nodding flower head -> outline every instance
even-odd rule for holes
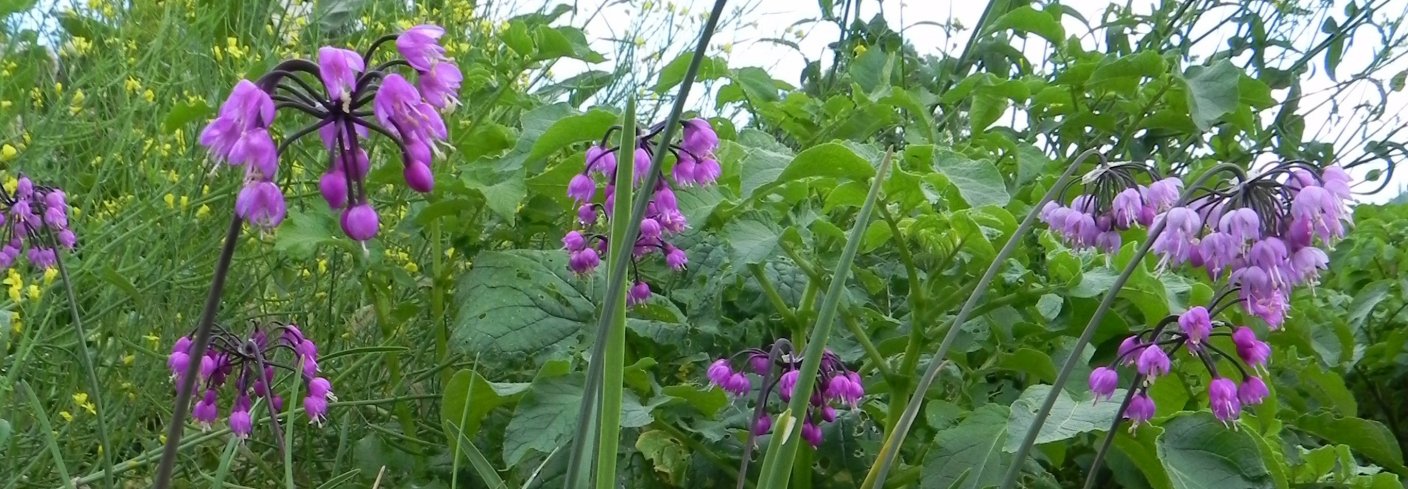
[[[1123,418],[1131,420],[1132,424],[1131,429],[1137,428],[1141,424],[1147,424],[1153,417],[1156,411],[1156,407],[1154,401],[1143,392],[1134,395],[1129,405],[1123,414]]]
[[[1166,210],[1177,199],[1181,181],[1173,177],[1157,180],[1149,187],[1135,183],[1138,176],[1154,177],[1153,171],[1143,164],[1129,163],[1104,163],[1078,181],[1074,181],[1068,185],[1082,184],[1086,193],[1075,196],[1068,207],[1054,201],[1046,204],[1039,214],[1042,220],[1070,246],[1077,249],[1094,248],[1109,253],[1117,251],[1123,241],[1119,233],[1140,226],[1148,226],[1159,212]]]
[[[76,243],[76,237],[69,226],[67,197],[63,191],[57,188],[36,185],[27,176],[19,175],[14,193],[0,192],[0,229],[3,229],[4,245],[0,247],[0,269],[13,267],[23,255],[34,268],[47,269],[56,267],[58,247],[72,249]]]
[[[1170,360],[1163,350],[1156,346],[1151,346],[1146,348],[1140,353],[1136,363],[1137,368],[1140,374],[1152,378],[1167,374],[1170,368]]]
[[[576,227],[569,232],[585,237],[586,248],[568,247],[570,269],[577,274],[590,274],[596,269],[604,252],[614,216],[616,166],[623,151],[629,152],[634,192],[649,195],[645,213],[641,218],[630,258],[636,265],[655,255],[659,255],[670,269],[683,272],[688,262],[686,251],[674,245],[670,240],[690,227],[681,210],[671,180],[678,186],[706,185],[715,181],[721,171],[711,152],[718,143],[717,136],[702,118],[684,122],[683,137],[679,143],[661,140],[659,125],[634,137],[634,148],[612,147],[613,135],[619,128],[610,129],[600,141],[588,147],[585,152],[583,169],[568,182],[566,195],[576,203]],[[663,173],[657,176],[655,185],[650,188],[639,188],[649,175],[651,160],[661,152],[668,152],[676,161],[672,179],[664,178]],[[640,275],[637,267],[631,267],[636,282],[628,292],[628,304],[634,306],[647,301],[650,296],[650,285]]]
[[[271,393],[269,386],[273,385],[277,371],[283,369],[296,376],[304,383],[303,391],[307,393],[303,405],[311,421],[320,422],[326,417],[328,401],[336,401],[330,381],[318,375],[318,347],[294,325],[276,324],[266,329],[257,327],[247,334],[236,334],[218,326],[205,352],[192,351],[193,343],[187,336],[176,341],[168,358],[168,365],[174,382],[180,382],[191,360],[198,357],[201,363],[198,387],[205,390],[204,397],[192,407],[192,419],[206,427],[218,420],[221,390],[229,389],[230,407],[228,422],[233,434],[240,439],[248,438],[253,430],[252,399],[264,398],[275,411],[283,409],[283,399]]]
[[[705,371],[710,383],[737,397],[742,397],[754,392],[750,376],[742,370],[748,370],[763,381],[754,403],[765,406],[762,416],[752,421],[755,436],[766,433],[772,428],[772,419],[768,414],[769,410],[776,414],[787,406],[774,407],[768,402],[774,398],[783,403],[791,401],[799,385],[810,383],[812,393],[808,399],[806,412],[802,417],[804,422],[815,427],[815,443],[820,444],[821,424],[836,421],[839,407],[858,408],[865,395],[863,380],[857,373],[848,369],[834,353],[826,350],[815,378],[802,378],[800,370],[802,358],[792,355],[790,342],[779,340],[766,350],[753,348],[741,351],[731,357],[716,360]],[[734,367],[735,360],[745,368],[739,369]]]
[[[1238,419],[1242,405],[1238,397],[1238,384],[1232,380],[1227,378],[1214,378],[1209,385],[1209,404],[1215,417],[1223,422],[1227,422]]]
[[[216,118],[203,129],[198,141],[209,150],[214,160],[245,168],[245,186],[236,202],[237,215],[256,228],[269,229],[280,224],[285,214],[284,194],[276,181],[281,154],[295,141],[316,131],[331,155],[318,183],[319,191],[331,208],[340,210],[344,229],[353,239],[364,242],[377,234],[375,214],[361,210],[370,203],[365,181],[371,165],[363,140],[375,132],[392,140],[399,150],[406,186],[418,192],[431,192],[435,183],[429,164],[439,153],[437,146],[448,138],[447,129],[436,109],[454,106],[463,76],[438,43],[444,29],[424,24],[408,30],[393,39],[404,59],[373,64],[376,48],[392,37],[383,38],[364,53],[328,45],[317,50],[317,61],[287,60],[256,81],[240,80],[222,105]],[[317,121],[308,126],[284,135],[285,139],[277,145],[270,128],[277,112],[286,109],[311,116]],[[398,70],[416,73],[417,85],[412,85]]]
[[[1208,339],[1212,329],[1211,319],[1207,309],[1201,306],[1195,306],[1179,316],[1178,322],[1183,332],[1187,337],[1187,343],[1190,348],[1197,348]]]
[[[1233,333],[1232,337],[1238,357],[1249,366],[1256,368],[1264,368],[1271,351],[1269,345],[1259,340],[1254,331],[1246,326],[1238,327]]]
[[[1092,370],[1089,379],[1089,385],[1091,390],[1095,395],[1096,402],[1103,399],[1107,400],[1111,398],[1118,385],[1118,374],[1114,369],[1102,366]]]

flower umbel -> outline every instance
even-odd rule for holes
[[[749,349],[741,351],[729,358],[717,359],[706,371],[710,382],[736,397],[744,397],[753,391],[752,375],[761,377],[763,383],[759,392],[758,415],[752,424],[754,436],[768,433],[772,425],[772,416],[766,411],[767,401],[774,395],[784,403],[790,400],[797,383],[804,381],[798,377],[802,359],[791,354],[791,344],[785,340],[779,340],[767,349]],[[845,406],[856,410],[866,392],[860,375],[848,369],[838,356],[828,350],[823,355],[818,375],[812,380],[815,384],[807,412],[803,417],[803,436],[814,448],[823,442],[822,424],[836,421],[836,407]],[[733,365],[741,357],[741,369],[735,369]]]
[[[429,166],[449,132],[437,111],[455,106],[462,75],[437,42],[444,31],[437,26],[423,25],[375,41],[365,53],[329,46],[318,49],[316,62],[298,59],[286,61],[256,81],[240,80],[221,107],[217,117],[201,132],[199,142],[208,148],[214,160],[245,168],[245,188],[239,192],[235,208],[237,216],[259,229],[271,229],[279,225],[287,213],[283,190],[277,182],[280,158],[291,143],[316,131],[329,153],[328,164],[319,181],[319,191],[331,208],[340,210],[343,231],[355,241],[368,241],[379,232],[380,220],[376,210],[370,205],[365,181],[371,164],[366,148],[371,131],[385,136],[398,147],[407,186],[418,192],[431,192],[435,181]],[[276,145],[270,129],[278,112],[288,110],[302,113],[317,119],[313,124],[288,134]],[[402,57],[373,65],[373,56],[380,45],[393,41]],[[415,86],[396,70],[411,70],[417,77]]]
[[[31,265],[41,269],[50,269],[56,265],[58,248],[72,249],[76,244],[76,236],[69,226],[67,197],[62,190],[52,187],[36,186],[27,176],[21,175],[16,181],[14,193],[0,192],[0,205],[5,206],[0,212],[0,219],[3,223],[5,242],[0,247],[0,270],[15,266],[22,255]]]

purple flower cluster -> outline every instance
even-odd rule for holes
[[[1108,253],[1116,252],[1122,244],[1121,231],[1152,224],[1156,215],[1167,210],[1178,200],[1183,184],[1176,176],[1160,179],[1147,186],[1135,183],[1134,176],[1140,173],[1153,175],[1147,167],[1133,163],[1103,164],[1084,178],[1087,191],[1073,198],[1069,206],[1065,206],[1056,201],[1046,203],[1038,216],[1068,245],[1077,249],[1095,248]]]
[[[391,139],[400,150],[407,187],[419,192],[430,192],[435,184],[430,165],[440,143],[447,139],[448,131],[438,110],[448,110],[459,104],[457,94],[463,75],[438,43],[445,30],[433,25],[423,25],[378,40],[364,53],[328,46],[318,50],[317,61],[287,60],[256,82],[240,80],[220,109],[217,117],[200,134],[199,142],[208,148],[214,159],[245,168],[245,185],[235,200],[236,216],[263,230],[278,226],[287,214],[284,195],[276,180],[280,156],[289,143],[316,131],[329,153],[329,163],[317,185],[329,207],[341,210],[341,229],[353,240],[367,241],[380,232],[379,214],[369,203],[365,182],[371,164],[363,141],[374,131]],[[291,134],[277,147],[270,130],[278,110],[290,109],[313,116],[318,121]],[[377,47],[392,40],[402,58],[367,68]],[[416,73],[415,85],[393,69],[406,66]]]
[[[72,249],[76,243],[76,236],[68,224],[68,206],[64,192],[58,188],[35,186],[28,177],[21,175],[17,180],[15,192],[9,196],[0,191],[0,201],[6,208],[0,212],[0,220],[4,225],[8,240],[0,249],[0,269],[6,269],[16,264],[22,255],[35,267],[45,269],[54,267],[57,261],[57,247]]]
[[[712,185],[721,174],[721,168],[713,153],[719,142],[718,136],[705,119],[693,119],[683,122],[681,141],[677,144],[665,144],[655,141],[664,125],[658,125],[636,139],[636,147],[631,153],[634,187],[641,185],[654,153],[667,150],[676,158],[670,179],[658,179],[639,227],[640,231],[633,249],[633,260],[637,262],[658,253],[672,270],[683,270],[689,261],[685,252],[668,241],[669,237],[688,228],[687,220],[680,211],[673,187]],[[616,171],[620,149],[608,146],[614,127],[596,144],[586,150],[585,169],[569,182],[567,194],[578,204],[577,221],[581,228],[566,233],[562,242],[569,255],[569,269],[578,274],[590,274],[599,266],[607,252],[607,241],[614,203]],[[629,304],[634,305],[645,302],[652,296],[650,285],[637,276],[627,295]],[[597,201],[598,185],[595,176],[602,176],[605,183],[602,198]]]
[[[1329,166],[1322,171],[1300,164],[1282,164],[1261,175],[1241,181],[1225,189],[1214,189],[1184,206],[1172,208],[1158,218],[1165,221],[1165,231],[1155,238],[1152,249],[1160,258],[1161,267],[1187,265],[1204,268],[1213,280],[1225,279],[1238,291],[1243,310],[1264,320],[1273,329],[1278,329],[1285,319],[1291,293],[1296,286],[1314,284],[1328,264],[1326,249],[1344,236],[1349,213],[1347,203],[1350,198],[1350,178],[1341,167]]]
[[[1210,407],[1218,419],[1229,423],[1237,419],[1243,407],[1260,404],[1270,391],[1257,372],[1264,372],[1270,353],[1270,346],[1259,339],[1251,328],[1244,326],[1234,328],[1230,325],[1212,320],[1208,308],[1197,306],[1179,315],[1168,317],[1155,328],[1127,338],[1119,346],[1116,360],[1113,365],[1096,367],[1089,376],[1089,386],[1097,401],[1110,399],[1119,383],[1118,367],[1133,367],[1137,373],[1135,391],[1123,417],[1132,421],[1134,426],[1148,422],[1154,414],[1156,404],[1148,395],[1148,388],[1161,376],[1168,374],[1172,368],[1170,356],[1184,348],[1210,371],[1212,379],[1208,390]],[[1243,380],[1239,383],[1219,374],[1216,365],[1220,357],[1228,360],[1238,371]],[[1213,336],[1230,338],[1236,353],[1229,355],[1209,341]],[[1176,323],[1177,329],[1170,328]]]
[[[710,382],[736,397],[747,396],[753,389],[752,375],[760,376],[767,384],[761,388],[759,405],[765,405],[774,392],[782,403],[789,402],[799,379],[802,358],[789,355],[770,355],[766,350],[748,349],[735,354],[732,358],[745,357],[746,368],[735,369],[733,360],[727,358],[715,360],[708,368],[706,374]],[[823,442],[821,423],[836,421],[836,407],[843,405],[855,409],[866,393],[862,381],[856,372],[848,370],[838,357],[828,350],[824,353],[809,403],[809,409],[803,417],[802,437],[815,448]],[[770,432],[773,420],[766,410],[759,409],[760,414],[752,423],[752,434],[761,435]],[[782,348],[791,348],[789,343]],[[781,350],[776,346],[770,350]]]
[[[271,390],[277,367],[295,371],[303,381],[303,406],[311,421],[319,424],[326,419],[329,401],[335,401],[330,382],[319,374],[317,346],[294,325],[276,325],[268,332],[258,329],[244,337],[219,329],[206,352],[192,352],[192,339],[183,336],[174,345],[167,364],[175,382],[181,381],[192,361],[199,361],[199,383],[205,394],[192,406],[192,418],[206,429],[219,418],[219,390],[233,378],[234,399],[230,404],[228,420],[232,432],[241,439],[248,437],[252,431],[252,399],[264,398],[270,405],[271,412],[283,410],[283,398]],[[273,356],[282,351],[292,352],[294,362],[286,365],[274,361]]]

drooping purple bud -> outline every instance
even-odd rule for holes
[[[1241,410],[1241,403],[1238,397],[1238,385],[1230,379],[1220,377],[1212,380],[1209,386],[1209,403],[1215,417],[1225,423],[1238,418]]]
[[[1141,392],[1132,397],[1129,405],[1123,414],[1123,418],[1131,420],[1132,424],[1131,429],[1136,428],[1141,424],[1147,424],[1156,412],[1156,407],[1152,399],[1147,396],[1145,392]]]
[[[1162,349],[1156,346],[1152,346],[1144,349],[1140,354],[1136,362],[1136,367],[1140,373],[1152,379],[1162,375],[1167,374],[1170,368],[1170,360]]]
[[[1110,399],[1118,385],[1118,373],[1113,369],[1104,366],[1096,368],[1092,371],[1089,377],[1089,385],[1091,390],[1095,395],[1095,401],[1106,400]]]
[[[319,189],[322,196],[331,208],[336,209],[341,209],[346,205],[348,197],[347,176],[340,171],[331,171],[323,175],[319,181]]]
[[[1187,341],[1190,348],[1197,348],[1208,339],[1210,333],[1212,328],[1211,319],[1206,308],[1198,306],[1190,309],[1179,316],[1178,322],[1182,330],[1187,336]]]
[[[571,198],[578,202],[589,202],[594,196],[596,189],[596,184],[587,174],[578,174],[571,179],[568,185],[567,195]]]
[[[364,203],[353,206],[342,214],[341,221],[341,226],[344,232],[353,240],[363,242],[371,239],[379,232],[379,217],[374,208],[368,204]]]

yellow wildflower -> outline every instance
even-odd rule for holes
[[[30,284],[26,289],[28,297],[32,300],[37,300],[41,295],[41,289],[35,284]]]
[[[70,412],[66,411],[60,411],[59,416],[66,422],[70,422],[75,418]]]
[[[209,206],[202,204],[198,209],[195,216],[199,219],[205,219],[211,214],[211,210]]]
[[[132,93],[136,93],[140,91],[142,87],[140,82],[134,78],[130,77],[126,79],[124,86],[126,91]]]
[[[72,395],[72,397],[76,405],[82,408],[92,414],[96,414],[96,408],[95,404],[89,401],[89,395],[85,392],[80,391]]]
[[[18,155],[18,151],[13,145],[7,144],[2,145],[4,146],[0,146],[0,161],[9,161],[15,159]]]
[[[58,270],[55,268],[47,268],[43,273],[43,280],[46,285],[51,284],[55,281],[59,274]]]
[[[150,89],[146,89],[143,94],[143,98],[149,103],[154,102],[155,98],[155,93]]]

